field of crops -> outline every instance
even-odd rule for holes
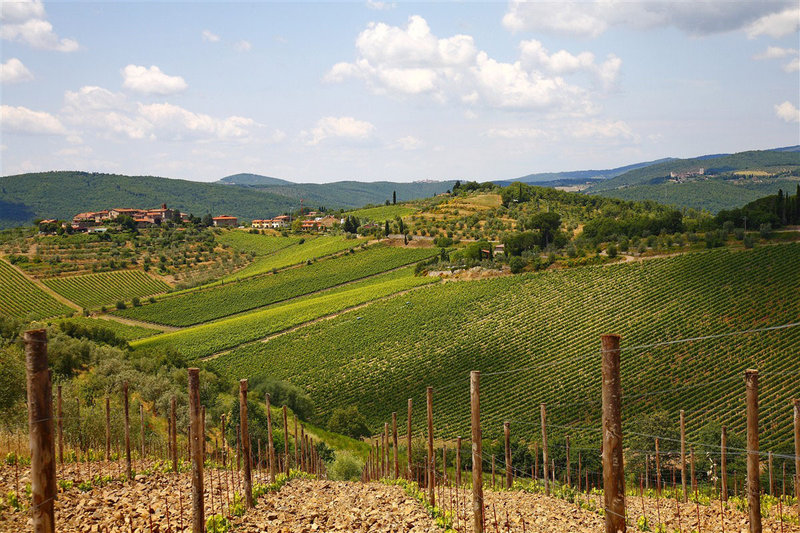
[[[0,315],[14,318],[35,320],[37,319],[73,313],[73,309],[61,303],[42,290],[3,260],[0,260]]]
[[[346,214],[358,217],[360,219],[365,219],[383,223],[386,220],[392,221],[397,217],[404,217],[415,213],[418,209],[404,205],[391,205],[355,210]]]
[[[163,292],[170,288],[168,284],[139,270],[127,270],[125,271],[109,272],[66,277],[44,279],[43,283],[56,292],[85,308],[95,308],[116,303],[118,301],[127,301],[135,297],[143,297]]]
[[[228,245],[236,250],[251,253],[257,256],[267,255],[287,247],[297,244],[301,239],[301,237],[286,237],[270,235],[256,234],[252,234],[246,231],[238,230],[225,231],[217,236],[217,242]]]
[[[251,264],[223,279],[229,281],[269,272],[275,269],[279,269],[295,265],[353,248],[363,243],[366,239],[348,239],[344,236],[335,236],[324,235],[306,239],[303,243],[277,250],[276,252],[262,256],[257,256]]]
[[[257,311],[152,337],[131,343],[135,347],[169,347],[177,349],[192,358],[200,358],[256,340],[324,316],[383,297],[422,285],[438,281],[438,278],[415,277],[410,267],[377,276],[319,294],[308,295],[284,304],[279,304]],[[253,369],[242,375],[249,375]]]
[[[111,330],[115,333],[117,337],[129,341],[140,339],[161,333],[162,331],[158,329],[124,324],[113,320],[84,317],[74,317],[57,322],[64,322],[66,321],[79,324],[86,327],[98,327]]]
[[[800,312],[800,244],[786,244],[735,252],[723,249],[626,264],[580,268],[474,282],[448,283],[387,300],[299,329],[265,343],[244,346],[214,360],[212,365],[231,376],[266,374],[298,384],[312,395],[323,421],[334,408],[356,404],[374,428],[388,419],[392,411],[404,411],[407,398],[424,407],[424,385],[434,386],[436,428],[440,436],[469,435],[468,371],[482,370],[482,416],[487,437],[502,431],[502,421],[510,420],[517,434],[537,432],[539,403],[547,403],[553,433],[597,442],[600,413],[600,334],[622,334],[623,419],[665,408],[677,420],[678,410],[686,409],[688,435],[695,436],[704,424],[720,421],[728,425],[731,432],[741,434],[744,427],[744,368],[757,368],[761,373],[762,443],[779,449],[792,443],[790,399],[799,395],[796,359],[800,346],[800,326],[744,335],[735,332],[797,322]],[[727,336],[644,348],[640,346],[716,334]],[[424,409],[417,409],[414,424],[422,428]]]
[[[117,312],[118,315],[144,321],[175,326],[189,326],[243,312],[359,279],[413,263],[437,254],[437,249],[376,246],[357,252],[265,276],[246,278],[240,281],[218,285],[208,289],[192,291],[154,303]]]

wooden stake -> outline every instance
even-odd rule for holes
[[[510,424],[507,420],[504,424],[504,434],[505,454],[506,488],[511,490],[512,484],[512,459],[510,443]]]
[[[473,531],[476,533],[483,533],[484,513],[483,484],[482,457],[482,440],[480,422],[480,371],[472,371],[470,375],[471,430],[472,452],[472,482],[473,504]]]
[[[251,445],[248,428],[248,419],[247,396],[248,380],[243,378],[240,382],[240,416],[244,472],[244,487],[245,505],[248,510],[254,507],[252,484],[252,468]]]
[[[428,454],[429,462],[428,469],[429,473],[428,480],[428,490],[429,502],[431,506],[435,506],[435,472],[434,467],[435,461],[435,457],[433,449],[433,388],[428,386],[426,390],[427,396],[427,420]]]
[[[566,456],[566,485],[571,487],[571,474],[570,451],[570,438],[568,434],[565,438]]]
[[[128,392],[128,382],[124,381],[122,385],[123,400],[124,420],[125,451],[126,453],[126,474],[128,482],[132,482],[132,464],[131,460],[130,437],[129,409]]]
[[[461,455],[462,437],[458,435],[457,439],[456,450],[456,486],[459,487],[461,486]]]
[[[685,504],[688,500],[686,466],[687,466],[686,457],[685,423],[685,414],[684,410],[680,410],[680,426],[681,448],[680,450],[681,454],[681,464],[680,468],[681,472],[681,479],[683,495],[683,501]]]
[[[656,478],[656,492],[658,496],[660,496],[662,487],[661,478],[660,457],[659,444],[659,440],[657,437],[655,440],[655,456]]]
[[[201,410],[199,390],[199,368],[188,368],[188,385],[190,428],[190,437],[192,472],[192,529],[193,533],[204,533],[205,527],[203,498],[204,492],[204,478],[201,441]]]
[[[773,455],[771,450],[768,454],[768,466],[769,488],[769,493],[772,497],[774,495],[774,491],[773,468]]]
[[[58,440],[58,455],[59,463],[63,466],[64,461],[63,454],[63,424],[62,401],[62,385],[59,384],[57,387],[57,418]]]
[[[602,335],[601,340],[602,362],[602,419],[603,441],[603,472],[606,533],[626,532],[625,511],[625,490],[622,442],[621,406],[620,357],[619,343],[620,337],[615,335]]]
[[[173,472],[177,473],[178,469],[178,465],[177,458],[178,458],[177,441],[176,411],[177,409],[175,396],[172,396],[170,402],[170,427],[172,428],[170,442],[171,459]]]
[[[27,330],[24,335],[26,362],[26,378],[28,405],[29,437],[31,456],[32,525],[34,533],[55,533],[55,521],[54,502],[57,490],[55,464],[55,454],[53,438],[52,397],[52,389],[47,360],[47,335],[45,329]]]
[[[105,397],[105,426],[106,431],[105,438],[105,460],[106,462],[110,461],[111,438],[110,421],[110,399],[107,394]]]
[[[298,429],[297,416],[296,413],[293,417],[294,423],[294,456],[296,468],[299,468],[300,463],[298,442],[299,438]]]
[[[141,444],[140,442],[141,450],[141,458],[143,462],[145,453],[145,442],[144,419],[144,409],[142,404],[140,402],[140,426]]]
[[[265,401],[267,414],[268,428],[268,456],[270,472],[270,481],[274,483],[276,476],[276,470],[275,453],[273,440],[272,423],[270,400],[270,395],[268,392],[265,396]]]
[[[393,411],[392,416],[393,445],[393,452],[394,474],[394,479],[398,479],[399,475],[399,466],[398,443],[397,414],[397,413]]]
[[[758,434],[758,370],[747,369],[745,373],[747,409],[747,465],[749,510],[750,520],[750,533],[762,533],[760,505],[759,455]]]
[[[542,403],[540,406],[540,411],[542,435],[542,458],[543,474],[545,490],[545,495],[550,496],[550,488],[548,470],[548,450],[547,441],[546,418],[546,406]]]
[[[721,461],[720,465],[721,477],[721,500],[727,503],[728,495],[727,459],[727,430],[726,426],[722,426],[721,431]]]
[[[795,496],[798,503],[799,515],[800,513],[800,399],[793,399],[794,413],[794,437],[795,459],[795,481],[794,485],[795,489]]]
[[[412,457],[412,413],[413,401],[409,397],[407,407],[407,474],[409,482],[413,480]]]
[[[284,434],[284,458],[284,472],[288,477],[290,473],[289,446],[288,418],[287,420],[287,406],[283,404],[282,409],[283,422]]]
[[[695,457],[694,448],[692,447],[690,451],[691,476],[691,488],[692,492],[697,492],[697,481],[695,471]]]

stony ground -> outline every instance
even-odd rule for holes
[[[295,479],[284,485],[280,492],[263,495],[254,510],[231,520],[231,530],[245,532],[323,532],[327,531],[428,533],[443,531],[418,501],[398,486],[389,486],[378,483],[352,483]],[[139,475],[134,483],[123,483],[116,477],[123,471],[117,463],[93,463],[91,473],[95,477],[98,473],[116,478],[81,491],[76,485],[60,489],[56,507],[57,531],[68,533],[87,532],[164,533],[190,530],[190,480],[188,474],[154,473]],[[526,492],[485,490],[485,531],[497,533],[523,532],[578,533],[602,532],[604,519],[596,510],[601,506],[600,495],[582,496],[581,505]],[[698,507],[691,503],[678,505],[674,500],[630,497],[628,501],[629,531],[638,531],[637,522],[644,513],[653,532],[660,521],[669,533],[698,531]],[[31,531],[31,526],[26,487],[29,483],[28,468],[2,464],[0,468],[0,531]],[[241,484],[229,470],[206,470],[205,515],[229,514],[234,491],[240,490]],[[749,531],[746,514],[732,506],[724,510],[724,529],[719,501],[707,506],[699,505],[700,532],[745,533]],[[461,533],[472,532],[471,491],[446,486],[437,491],[438,505],[450,511],[452,528]],[[791,519],[781,524],[775,506],[764,520],[764,533],[799,533],[797,506],[782,510]],[[79,480],[88,478],[88,465],[68,465],[59,471],[59,479]],[[19,491],[20,509],[13,506],[13,497]],[[256,472],[258,481],[267,481],[262,473]],[[139,464],[140,471],[153,465]]]

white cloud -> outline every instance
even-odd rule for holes
[[[486,132],[486,135],[491,138],[512,139],[534,139],[548,136],[548,134],[543,130],[535,128],[492,128]]]
[[[774,38],[779,38],[792,33],[797,32],[800,27],[800,8],[789,8],[782,11],[773,13],[769,13],[750,24],[746,30],[746,32],[749,38],[754,38],[761,35],[767,35]]]
[[[462,34],[440,39],[432,33],[424,18],[411,15],[405,27],[390,26],[384,23],[371,23],[356,37],[356,61],[336,63],[325,75],[325,82],[340,82],[350,78],[363,79],[376,94],[392,93],[398,95],[428,95],[439,102],[454,100],[470,105],[480,104],[507,109],[531,109],[584,114],[592,111],[588,91],[565,80],[563,76],[583,71],[589,74],[606,90],[617,80],[621,61],[611,54],[602,64],[597,64],[593,54],[586,52],[575,55],[563,50],[550,55],[538,41],[527,41],[521,45],[520,59],[512,63],[497,60],[477,48],[471,36]]]
[[[619,139],[637,141],[638,137],[632,130],[629,125],[622,121],[602,120],[594,120],[574,124],[570,132],[573,137],[580,139],[588,138],[603,139]]]
[[[760,54],[755,55],[754,58],[759,60],[766,59],[779,59],[795,55],[798,55],[798,50],[791,48],[785,48],[774,46],[769,46],[765,51]]]
[[[778,117],[786,122],[790,123],[795,122],[800,122],[800,110],[794,106],[791,102],[786,101],[781,104],[774,106],[775,113]]]
[[[152,94],[165,95],[174,94],[182,91],[187,88],[187,84],[183,78],[179,76],[170,76],[162,72],[158,67],[154,65],[149,68],[130,64],[125,67],[121,72],[123,77],[123,87],[144,94]]]
[[[170,140],[175,141],[190,140],[201,141],[218,140],[223,141],[254,139],[254,131],[258,126],[253,119],[237,116],[217,118],[201,113],[193,112],[178,106],[167,103],[146,104],[129,100],[125,94],[112,92],[100,87],[86,86],[74,92],[68,90],[65,94],[62,112],[64,119],[74,126],[82,126],[112,137],[117,136],[129,139]],[[269,142],[276,142],[275,136],[280,134],[273,134]]]
[[[201,36],[203,41],[215,43],[220,41],[220,37],[209,30],[208,31],[207,29],[202,31]]]
[[[387,10],[394,9],[397,5],[394,3],[388,3],[383,1],[375,0],[367,0],[366,3],[367,7],[374,10]]]
[[[693,36],[705,35],[743,29],[747,28],[748,34],[756,35],[762,33],[774,34],[779,27],[782,31],[788,24],[785,16],[777,20],[771,19],[792,2],[732,2],[725,0],[714,0],[702,2],[642,1],[617,2],[605,0],[550,2],[512,0],[503,19],[504,26],[512,31],[547,31],[596,38],[611,27],[622,26],[642,30],[659,27],[673,27]]]
[[[4,63],[0,64],[0,83],[16,83],[33,80],[34,76],[18,58],[10,58]]]
[[[783,70],[788,73],[800,71],[800,58],[796,57],[784,65]]]
[[[46,135],[63,135],[67,133],[66,129],[59,119],[49,113],[41,111],[35,111],[21,106],[13,107],[15,106],[2,105],[0,108],[0,123],[2,123],[2,130],[6,132],[15,133]]]
[[[66,52],[71,52],[79,49],[79,43],[73,39],[61,38],[53,31],[53,25],[46,19],[46,14],[41,0],[28,0],[24,1],[12,1],[0,2],[0,35],[2,39],[25,43],[33,48]]]
[[[249,41],[245,40],[240,40],[233,44],[235,50],[239,52],[248,52],[252,49],[252,45]]]
[[[302,136],[307,138],[307,144],[312,145],[316,145],[326,139],[333,138],[338,138],[361,141],[369,139],[373,134],[375,130],[375,126],[367,121],[361,121],[349,116],[336,117],[328,116],[319,120],[314,128],[309,132],[304,131]]]
[[[409,151],[419,149],[423,144],[421,140],[413,136],[410,135],[397,139],[394,146],[403,150]]]

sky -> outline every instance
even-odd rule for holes
[[[232,173],[249,172],[301,182],[472,179],[481,181],[513,178],[538,172],[609,168],[667,157],[687,157],[800,144],[800,4],[796,2],[681,1],[479,2],[148,2],[3,2],[0,26],[0,172],[3,176],[35,171],[76,170],[214,181]]]

